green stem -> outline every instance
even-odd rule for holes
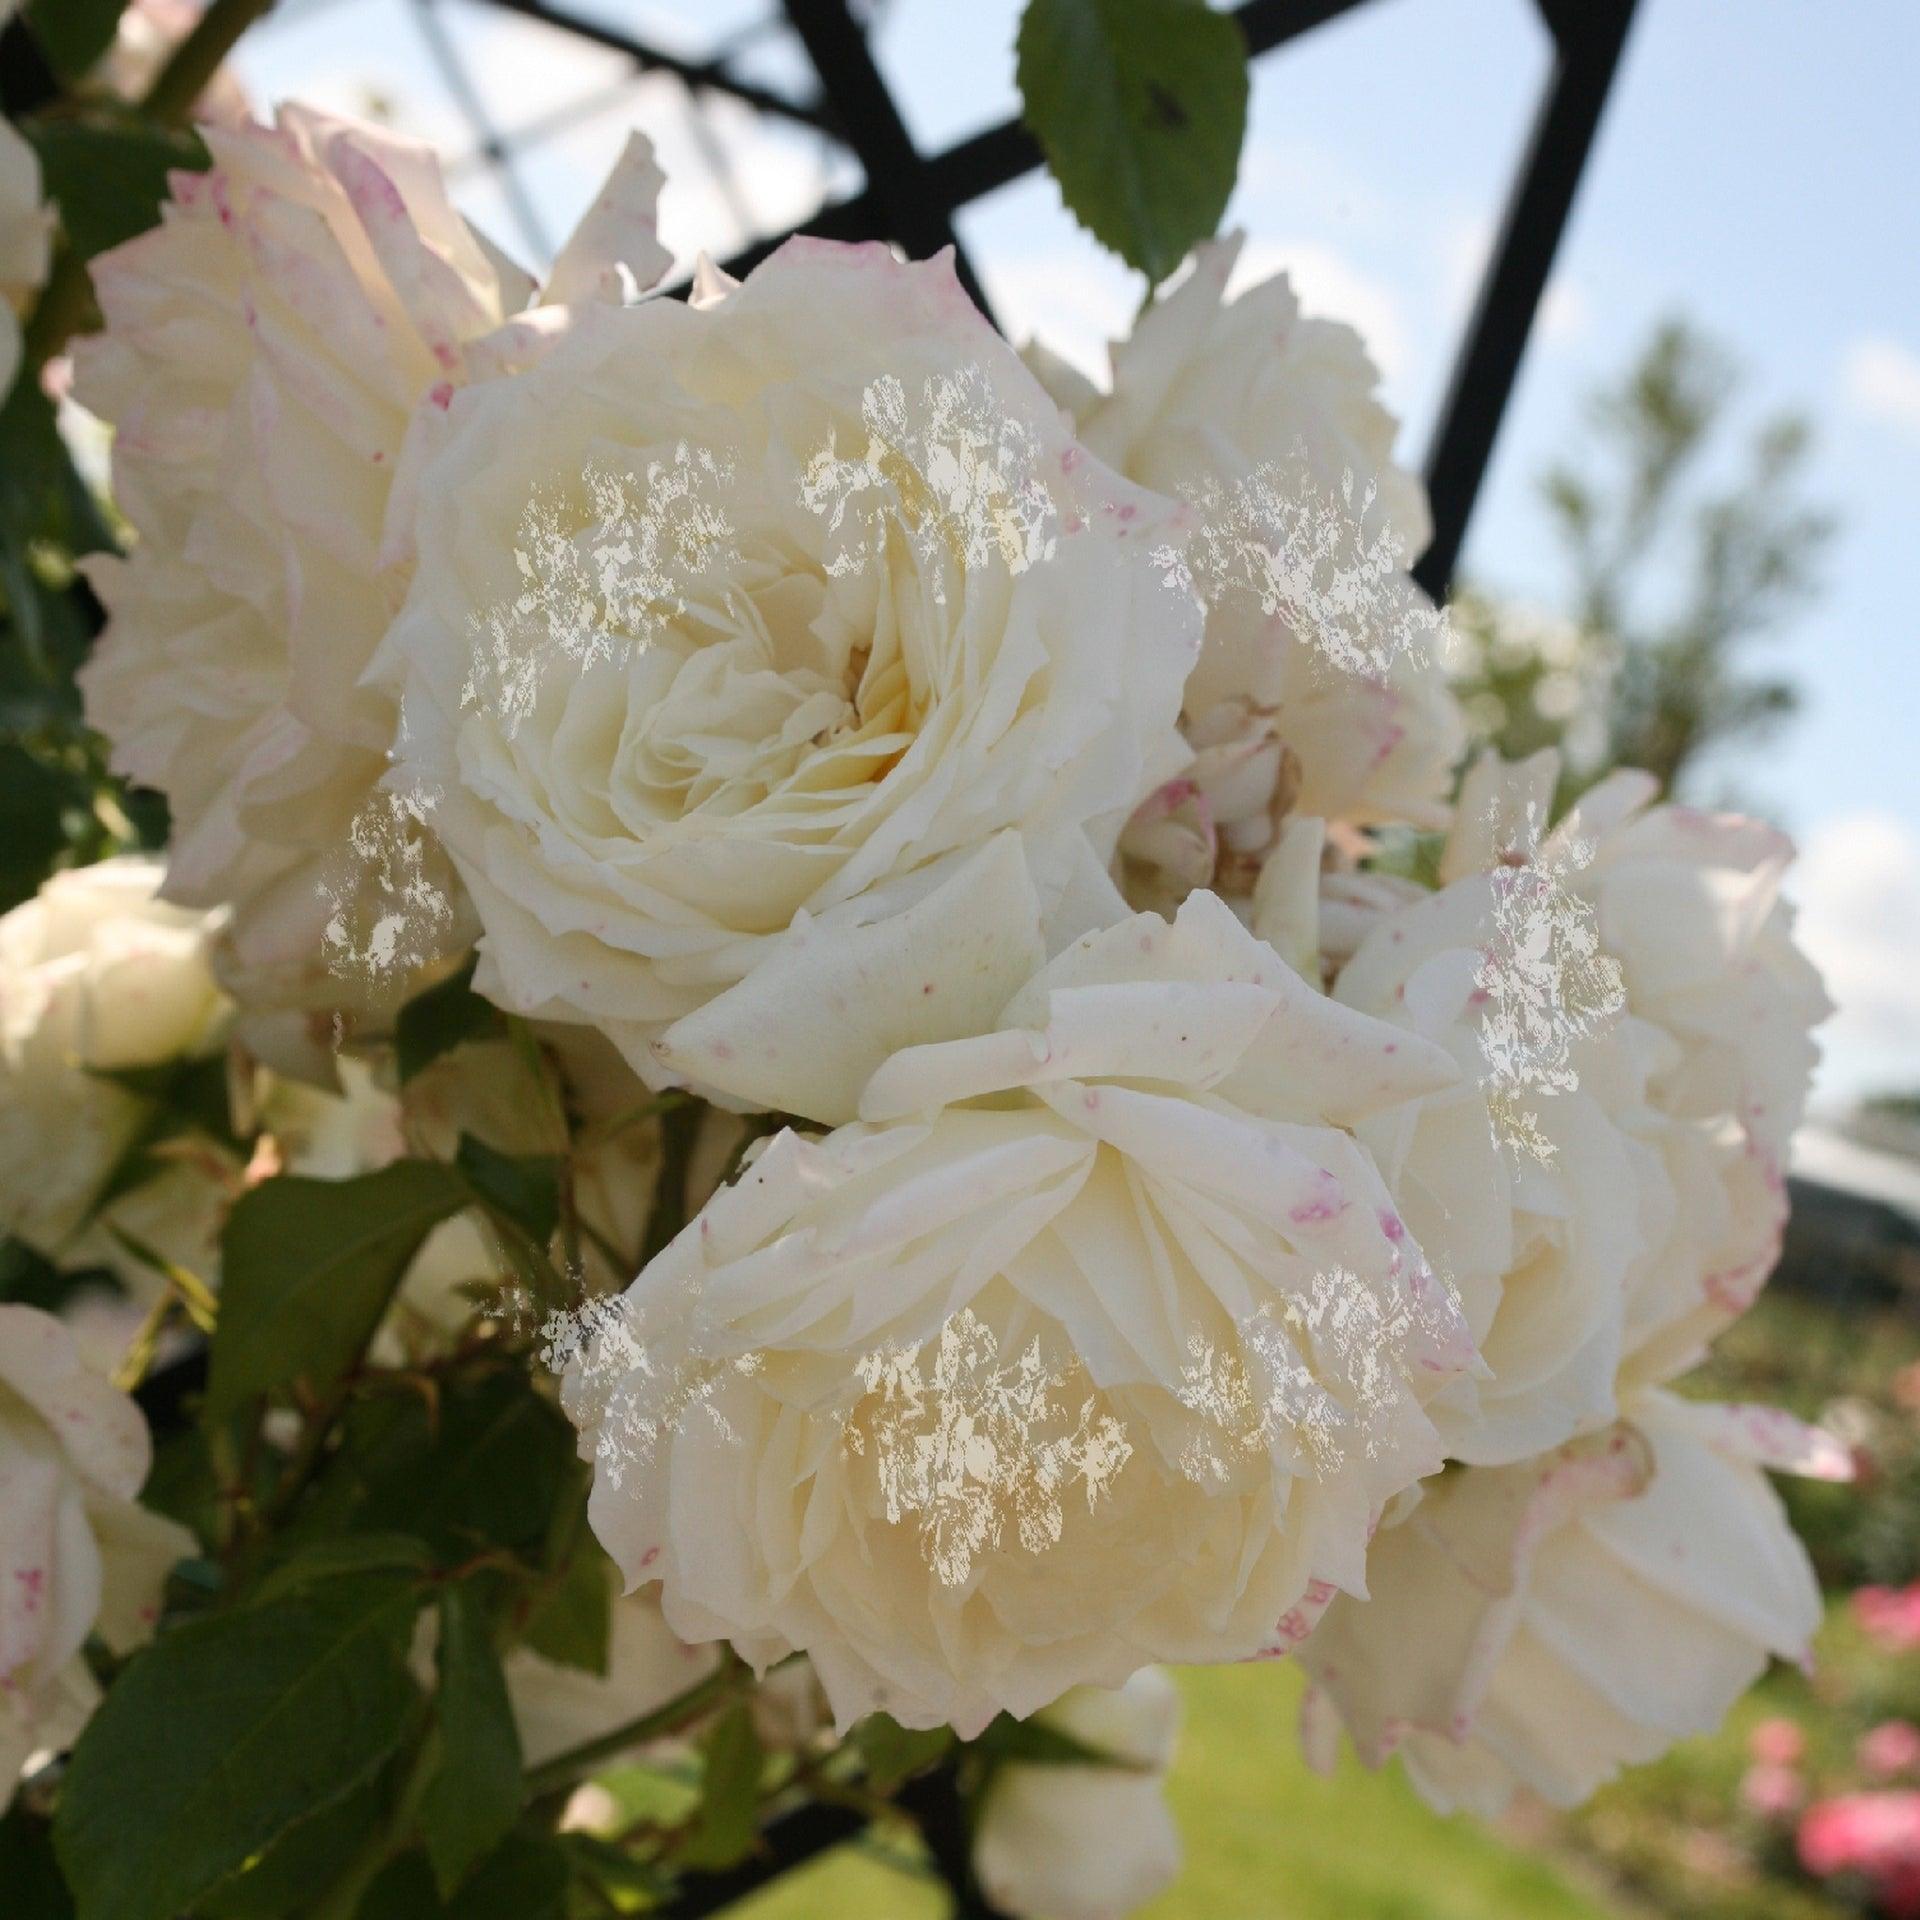
[[[655,1186],[655,1195],[636,1271],[644,1268],[678,1233],[686,1221],[686,1180],[698,1134],[703,1109],[695,1103],[664,1111],[661,1132],[661,1163]]]
[[[710,1674],[664,1705],[609,1732],[566,1751],[527,1771],[524,1784],[531,1799],[573,1784],[589,1775],[594,1767],[635,1747],[676,1732],[736,1691],[746,1670],[737,1657],[728,1653]]]
[[[148,117],[165,122],[184,122],[243,33],[270,10],[275,0],[212,0],[193,28],[178,45],[159,73],[141,106]]]

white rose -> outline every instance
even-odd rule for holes
[[[1173,925],[1143,914],[1043,961],[1036,899],[1008,835],[921,907],[846,940],[797,945],[679,1030],[667,1055],[748,1102],[845,1122],[821,1140],[781,1133],[642,1274],[622,1306],[587,1325],[564,1391],[596,1470],[590,1517],[630,1582],[661,1580],[667,1620],[686,1639],[727,1638],[761,1668],[797,1647],[810,1654],[842,1727],[871,1710],[974,1734],[1001,1709],[1025,1716],[1076,1684],[1116,1685],[1153,1660],[1215,1661],[1287,1649],[1338,1585],[1362,1588],[1366,1534],[1384,1504],[1439,1458],[1420,1400],[1473,1358],[1456,1309],[1434,1282],[1348,1126],[1452,1075],[1438,1051],[1338,1007],[1304,984],[1210,895],[1192,896]]]
[[[1639,1381],[1668,1379],[1700,1357],[1709,1336],[1746,1305],[1776,1258],[1786,1205],[1778,1152],[1803,1097],[1813,1050],[1807,1031],[1826,1008],[1811,970],[1793,947],[1776,888],[1789,851],[1767,828],[1668,808],[1640,811],[1648,791],[1639,776],[1615,776],[1550,833],[1545,829],[1558,767],[1551,753],[1513,768],[1485,758],[1470,773],[1436,893],[1376,875],[1331,875],[1260,895],[1253,926],[1278,946],[1346,956],[1334,990],[1344,1002],[1446,1045],[1465,1072],[1461,1083],[1360,1129],[1428,1256],[1458,1289],[1493,1378],[1456,1382],[1432,1407],[1451,1456],[1486,1465],[1527,1458],[1613,1416],[1617,1372]]]
[[[167,1571],[197,1549],[189,1531],[134,1502],[150,1466],[151,1446],[144,1419],[131,1399],[85,1368],[69,1333],[51,1316],[22,1305],[0,1304],[0,1808],[4,1808],[30,1754],[71,1741],[98,1698],[80,1649],[96,1631],[114,1652],[128,1653],[150,1635]]]
[[[981,1808],[973,1848],[974,1871],[994,1906],[1023,1920],[1120,1920],[1170,1885],[1182,1860],[1179,1833],[1164,1798],[1164,1776],[1172,1760],[1180,1719],[1180,1697],[1171,1679],[1159,1668],[1143,1668],[1118,1690],[1077,1688],[1037,1716],[1040,1722],[1129,1764],[1131,1769],[1009,1763],[994,1775]]]
[[[1650,802],[1656,790],[1651,776],[1623,770],[1591,789],[1551,833],[1541,835],[1559,769],[1550,751],[1513,767],[1485,756],[1469,774],[1442,863],[1442,879],[1503,860],[1527,862],[1558,875],[1558,886],[1589,914],[1601,950],[1618,968],[1630,1022],[1625,1047],[1592,1047],[1580,1068],[1581,1082],[1617,1112],[1638,1111],[1629,1126],[1642,1142],[1643,1225],[1648,1250],[1628,1281],[1622,1348],[1633,1379],[1667,1380],[1698,1360],[1713,1334],[1747,1308],[1777,1261],[1787,1213],[1785,1150],[1803,1107],[1818,1051],[1810,1031],[1832,1010],[1817,973],[1792,941],[1792,911],[1779,892],[1794,851],[1785,836],[1757,821]]]
[[[1118,910],[1103,870],[1132,805],[1185,759],[1173,722],[1198,631],[1197,609],[1164,583],[1149,550],[1173,511],[1087,460],[1042,392],[960,289],[948,260],[903,266],[886,249],[792,241],[741,285],[693,306],[663,300],[594,314],[532,372],[456,398],[450,436],[423,481],[415,583],[378,668],[405,692],[396,786],[423,792],[485,927],[478,985],[506,1007],[600,1027],[654,1085],[664,1076],[649,1047],[666,1026],[741,979],[806,922],[843,929],[898,911],[1000,828],[1021,833],[1055,923],[1068,936]]]
[[[1316,1683],[1304,1720],[1310,1759],[1328,1764],[1340,1720],[1369,1765],[1398,1751],[1415,1786],[1434,1807],[1496,1814],[1519,1787],[1564,1807],[1583,1800],[1619,1770],[1715,1727],[1773,1656],[1802,1661],[1821,1616],[1818,1584],[1761,1466],[1847,1477],[1842,1449],[1773,1408],[1701,1406],[1651,1388],[1629,1400],[1622,1423],[1519,1466],[1457,1469],[1431,1485],[1409,1515],[1377,1537],[1369,1562],[1370,1601],[1337,1600],[1299,1656]]]
[[[610,1612],[607,1673],[600,1675],[549,1660],[522,1644],[511,1651],[502,1664],[525,1764],[534,1768],[570,1749],[601,1738],[667,1704],[705,1676],[716,1664],[717,1649],[683,1644],[667,1628],[654,1595],[636,1595],[615,1599]]]
[[[1358,1132],[1374,1155],[1402,1214],[1435,1267],[1456,1290],[1491,1376],[1456,1380],[1429,1407],[1450,1457],[1489,1465],[1530,1457],[1613,1417],[1627,1274],[1650,1245],[1642,1219],[1658,1202],[1641,1196],[1642,1152],[1624,1125],[1637,1114],[1637,1099],[1602,1100],[1595,1084],[1634,1094],[1617,1065],[1603,1077],[1594,1066],[1605,1049],[1633,1046],[1617,1018],[1590,1039],[1569,1041],[1562,1059],[1569,1083],[1542,1097],[1523,1089],[1532,1134],[1524,1145],[1515,1138],[1491,1065],[1489,963],[1502,964],[1502,893],[1518,876],[1503,869],[1474,875],[1378,915],[1333,985],[1339,1001],[1446,1048],[1462,1071],[1456,1084],[1361,1123]],[[1542,933],[1548,963],[1563,959],[1550,932]]]
[[[1444,825],[1447,779],[1466,735],[1445,679],[1436,616],[1402,570],[1431,537],[1423,487],[1392,460],[1395,422],[1375,398],[1376,372],[1351,328],[1302,316],[1284,274],[1225,298],[1241,238],[1203,243],[1188,279],[1143,312],[1130,338],[1113,346],[1111,392],[1103,394],[1040,350],[1033,357],[1090,450],[1131,479],[1194,504],[1202,525],[1188,553],[1208,607],[1205,647],[1185,694],[1186,729],[1201,753],[1193,778],[1202,807],[1201,831],[1219,841],[1215,884],[1235,892],[1234,870],[1262,850],[1286,804],[1328,819]]]
[[[11,123],[0,117],[0,396],[10,389],[19,367],[21,348],[19,314],[46,279],[50,265],[53,220],[43,201],[41,172],[36,153]]]
[[[388,513],[416,408],[433,420],[459,385],[518,364],[565,318],[549,308],[515,321],[535,287],[454,212],[431,150],[378,129],[288,105],[271,127],[250,122],[206,128],[213,169],[176,177],[159,226],[92,263],[106,330],[75,349],[75,397],[114,424],[113,494],[139,536],[133,553],[87,563],[110,621],[82,677],[89,717],[112,741],[115,767],[168,795],[175,830],[167,896],[188,905],[234,907],[224,971],[249,1005],[383,1005],[405,993],[410,967],[459,942],[458,904],[415,819],[372,799],[395,725],[391,702],[357,683],[404,590],[405,527],[389,542]],[[637,267],[665,264],[647,222],[622,230]],[[615,184],[659,178],[636,135]],[[569,249],[554,270],[584,284],[585,263]]]
[[[138,1280],[133,1264],[100,1223],[88,1231],[90,1217],[155,1115],[153,1102],[104,1076],[209,1054],[222,1044],[231,1009],[213,978],[209,957],[219,918],[174,907],[157,898],[162,868],[153,860],[129,856],[54,874],[34,897],[0,918],[0,1223],[48,1257],[69,1265],[105,1263]],[[117,1198],[102,1216],[188,1266],[201,1267],[227,1197],[222,1178],[239,1170],[208,1143],[167,1142],[150,1177]]]

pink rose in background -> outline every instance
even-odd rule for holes
[[[1798,1812],[1808,1798],[1805,1777],[1790,1765],[1760,1763],[1751,1767],[1743,1777],[1739,1790],[1742,1805],[1750,1812],[1767,1821],[1786,1820]]]
[[[1860,1627],[1885,1651],[1898,1652],[1920,1648],[1920,1581],[1903,1588],[1865,1587],[1855,1593],[1852,1600],[1853,1615]]]
[[[1860,1874],[1871,1882],[1879,1905],[1896,1920],[1920,1915],[1920,1792],[1846,1794],[1814,1805],[1802,1821],[1798,1836],[1798,1852],[1805,1870],[1821,1879],[1844,1873]]]
[[[1888,1721],[1875,1727],[1863,1736],[1856,1749],[1856,1760],[1862,1771],[1880,1780],[1920,1771],[1920,1728],[1907,1721]]]

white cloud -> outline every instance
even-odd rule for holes
[[[1800,907],[1797,935],[1820,970],[1838,1010],[1820,1034],[1825,1056],[1818,1086],[1829,1102],[1845,1101],[1877,1088],[1920,1086],[1920,902],[1920,831],[1888,811],[1865,810],[1832,818],[1806,841],[1791,887]]]
[[[1842,387],[1846,400],[1859,414],[1920,434],[1920,355],[1896,340],[1883,336],[1868,336],[1852,342],[1842,365]]]

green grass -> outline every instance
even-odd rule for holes
[[[1141,1912],[1140,1920],[1619,1920],[1619,1910],[1579,1889],[1563,1869],[1468,1820],[1438,1818],[1419,1804],[1394,1769],[1374,1777],[1349,1761],[1327,1782],[1310,1775],[1299,1757],[1294,1730],[1300,1683],[1295,1671],[1275,1665],[1187,1670],[1180,1677],[1189,1715],[1170,1791],[1186,1847],[1186,1865],[1176,1886]],[[938,1889],[845,1849],[794,1875],[735,1911],[748,1920],[941,1920],[947,1909]]]

